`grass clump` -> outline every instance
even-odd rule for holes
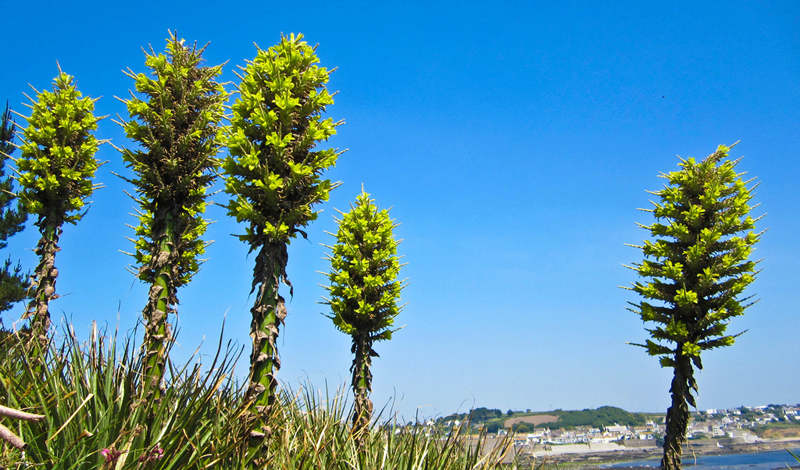
[[[0,469],[118,469],[241,469],[247,465],[247,428],[243,418],[250,404],[245,399],[245,387],[234,379],[234,366],[242,351],[220,340],[215,357],[206,365],[194,358],[180,368],[169,362],[166,386],[159,405],[152,407],[140,396],[141,358],[134,341],[135,331],[120,340],[116,331],[110,334],[93,326],[88,340],[82,344],[69,326],[44,349],[26,347],[22,335],[5,333],[0,341],[0,405],[45,416],[40,421],[20,421],[3,418],[2,423],[27,443],[22,451],[4,443],[0,455]],[[516,468],[509,456],[514,454],[510,435],[490,449],[484,448],[485,436],[467,437],[465,426],[440,434],[423,426],[399,426],[376,419],[365,436],[366,444],[360,449],[351,431],[353,407],[343,386],[334,393],[305,384],[296,390],[282,386],[270,419],[273,429],[264,451],[270,469],[469,469]]]
[[[87,342],[81,344],[70,326],[45,349],[36,347],[25,356],[24,335],[10,334],[4,339],[0,353],[0,398],[3,404],[12,408],[45,415],[39,422],[14,422],[15,431],[27,444],[24,453],[4,452],[7,461],[18,455],[17,461],[4,463],[10,468],[83,469],[116,468],[210,468],[235,449],[237,445],[230,432],[235,426],[235,414],[239,400],[233,391],[232,370],[237,355],[229,346],[223,350],[221,342],[212,363],[206,368],[199,362],[178,368],[170,367],[170,382],[159,405],[150,410],[140,396],[141,357],[133,343],[133,333],[119,342],[116,332],[109,337],[94,326]],[[155,415],[150,425],[145,419],[149,410]],[[44,364],[44,367],[31,367],[31,364]]]

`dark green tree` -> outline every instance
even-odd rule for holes
[[[7,239],[24,229],[24,224],[27,219],[27,213],[17,204],[12,205],[16,198],[13,193],[12,177],[6,175],[6,163],[15,149],[13,143],[14,133],[16,126],[7,103],[5,110],[0,118],[0,249],[7,247]],[[22,272],[22,268],[19,263],[12,268],[13,261],[9,257],[0,268],[0,312],[10,309],[12,305],[26,298],[27,276]]]
[[[494,421],[496,422],[490,422],[485,425],[484,429],[486,433],[497,433],[502,427],[500,422]]]
[[[226,192],[232,195],[228,208],[229,214],[248,225],[239,239],[249,244],[251,252],[256,252],[252,288],[257,294],[252,310],[251,337],[253,342],[247,397],[253,404],[249,418],[252,422],[250,445],[254,451],[269,432],[266,415],[275,401],[276,373],[280,366],[277,348],[279,329],[286,316],[285,299],[278,293],[281,280],[291,287],[286,274],[287,246],[298,234],[307,236],[302,229],[318,217],[314,206],[328,199],[329,192],[335,185],[322,177],[324,170],[334,166],[339,154],[335,149],[314,150],[316,145],[334,135],[339,124],[320,116],[334,100],[326,89],[330,71],[317,65],[315,49],[302,40],[302,35],[291,35],[266,51],[258,49],[255,59],[242,69],[239,97],[231,107],[232,114],[228,146],[230,153],[223,166],[226,177]]]
[[[513,432],[518,433],[528,433],[535,432],[535,425],[530,423],[522,422],[516,422],[512,427]]]
[[[31,116],[26,118],[28,125],[24,130],[20,149],[23,155],[15,161],[19,173],[17,181],[21,188],[18,197],[27,212],[37,217],[35,224],[42,235],[34,251],[40,260],[34,274],[32,298],[24,318],[31,318],[31,331],[41,344],[46,344],[50,322],[49,303],[58,297],[55,288],[58,271],[55,267],[56,253],[61,250],[58,245],[64,223],[76,224],[86,212],[82,210],[96,187],[92,181],[96,170],[100,164],[94,157],[100,143],[93,134],[99,119],[93,115],[95,100],[81,95],[72,76],[63,73],[59,66],[59,74],[55,79],[53,91],[36,92],[36,100],[31,99]]]
[[[681,450],[690,416],[689,405],[696,407],[694,395],[699,390],[694,375],[694,368],[702,369],[701,353],[707,350],[732,345],[737,335],[726,334],[730,319],[743,314],[752,297],[741,297],[746,287],[755,280],[757,262],[748,260],[755,244],[762,234],[753,232],[756,220],[750,216],[753,187],[747,188],[753,180],[743,181],[735,169],[740,160],[727,160],[729,147],[719,146],[716,152],[699,162],[681,159],[680,170],[660,175],[669,181],[664,189],[652,193],[660,198],[649,211],[657,221],[648,226],[640,225],[649,231],[653,239],[635,247],[643,250],[643,262],[630,267],[647,280],[633,283],[632,290],[645,298],[630,309],[639,315],[644,322],[656,324],[649,332],[652,337],[643,344],[634,344],[646,349],[650,355],[659,357],[661,366],[672,368],[674,373],[670,390],[672,402],[667,412],[664,451],[661,468],[665,470],[681,469]]]
[[[372,375],[370,370],[372,358],[378,356],[373,347],[374,342],[391,339],[395,317],[400,313],[402,307],[397,305],[403,285],[397,278],[401,267],[396,249],[399,241],[394,239],[393,230],[398,226],[389,216],[388,210],[378,210],[371,198],[362,190],[350,212],[342,213],[334,246],[329,246],[331,269],[327,276],[331,285],[327,288],[331,297],[323,302],[330,306],[332,313],[331,319],[339,330],[351,336],[354,358],[351,368],[354,397],[353,434],[359,447],[363,448],[372,415],[373,406],[369,396],[372,390]]]
[[[121,149],[123,159],[137,176],[126,180],[135,186],[137,195],[134,199],[140,204],[139,224],[135,229],[135,259],[139,279],[150,285],[148,302],[142,313],[145,324],[143,374],[146,382],[143,389],[148,400],[159,401],[161,382],[164,374],[168,345],[173,339],[168,319],[178,303],[177,289],[188,283],[199,268],[199,256],[203,254],[207,245],[201,238],[209,223],[203,217],[207,203],[207,188],[213,184],[220,164],[216,156],[222,145],[223,104],[228,95],[221,84],[214,81],[222,72],[222,66],[201,67],[204,48],[188,47],[171,32],[165,54],[152,51],[146,55],[145,63],[153,75],[126,73],[135,80],[135,89],[144,99],[133,95],[126,103],[131,120],[123,124],[127,137],[139,144],[137,149]]]

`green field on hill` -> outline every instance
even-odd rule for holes
[[[477,408],[469,413],[453,414],[437,419],[437,424],[444,424],[457,421],[469,421],[476,425],[484,425],[488,432],[495,432],[503,428],[512,428],[516,431],[528,432],[536,428],[559,429],[572,429],[579,426],[586,426],[601,428],[617,424],[628,426],[642,426],[649,420],[660,422],[663,418],[663,414],[653,413],[631,413],[618,407],[604,406],[596,409],[572,410],[558,410],[542,412],[520,411],[509,410],[505,413],[498,409]]]

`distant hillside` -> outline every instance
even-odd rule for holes
[[[541,425],[548,423],[554,423],[558,421],[559,417],[560,416],[548,414],[536,414],[534,415],[522,416],[510,418],[505,420],[504,425],[506,427],[512,427],[518,423],[527,423],[534,426],[545,427]]]
[[[777,439],[796,438],[800,437],[800,426],[793,423],[770,423],[770,425],[764,425],[751,428],[754,433],[760,438],[765,439]]]
[[[498,409],[489,409],[482,407],[470,411],[469,413],[453,414],[435,419],[437,424],[441,424],[446,422],[459,421],[470,421],[474,424],[479,424],[489,420],[501,418],[503,416],[503,412]]]
[[[470,413],[454,414],[436,419],[437,424],[449,422],[470,420],[474,424],[481,424],[486,423],[487,427],[495,430],[501,427],[516,427],[523,424],[530,427],[556,429],[563,428],[568,429],[580,426],[588,426],[596,428],[600,428],[616,424],[628,426],[640,426],[645,424],[650,415],[642,413],[631,413],[618,407],[604,406],[595,410],[587,409],[576,411],[567,411],[559,410],[544,412],[512,412],[504,413],[498,409],[477,408]]]
[[[628,426],[640,426],[645,424],[647,420],[647,415],[640,413],[631,413],[620,408],[609,406],[605,406],[594,410],[586,409],[579,411],[562,411],[557,421],[553,422],[542,423],[540,426],[552,429],[565,428],[573,428],[579,426],[590,426],[596,428],[600,428],[616,424]]]

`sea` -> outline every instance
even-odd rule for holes
[[[697,456],[696,460],[691,454],[684,454],[682,458],[682,466],[687,469],[692,468],[696,470],[769,470],[793,468],[798,468],[800,464],[787,450],[780,450],[755,453],[712,455]],[[630,467],[649,467],[658,468],[660,464],[660,458],[653,459],[630,461],[603,466],[601,468]],[[791,450],[796,454],[800,453],[800,448],[796,448]]]

